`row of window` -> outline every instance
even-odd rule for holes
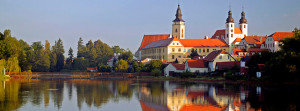
[[[159,59],[165,59],[164,55],[162,56],[158,55],[160,56],[145,56],[142,58],[146,58]]]
[[[196,49],[198,48],[194,49],[194,51],[198,52],[199,53],[204,52],[202,53],[208,52],[206,53],[210,52],[210,49],[204,49],[206,48],[200,49],[202,48]],[[183,52],[191,52],[192,50],[193,49],[186,49],[184,48]],[[180,47],[179,49],[178,47],[177,52],[181,52],[182,51]],[[172,48],[172,52],[175,52],[176,50],[176,48]],[[217,49],[212,49],[214,51]],[[225,50],[225,49],[224,48],[224,50]]]
[[[143,54],[147,54],[158,53],[164,53],[164,47],[163,49],[159,48],[158,49],[152,48],[154,49],[147,49],[142,51]]]
[[[266,48],[274,48],[274,43],[269,43],[271,44],[266,44]]]
[[[175,59],[175,55],[172,55],[172,59]],[[179,55],[178,58],[179,58],[183,57]]]

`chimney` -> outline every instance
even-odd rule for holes
[[[262,35],[260,38],[260,42],[262,42]]]

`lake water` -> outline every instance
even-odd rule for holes
[[[156,81],[119,80],[92,80],[86,79],[66,80],[35,80],[18,80],[0,81],[0,111],[59,111],[93,111],[97,110],[106,111],[208,111],[234,110],[247,111],[253,111],[257,110],[268,111],[295,111],[298,105],[299,95],[299,90],[296,86],[290,85],[252,85],[230,84],[221,83],[215,84],[210,83],[188,82]]]

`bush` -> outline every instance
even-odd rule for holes
[[[157,77],[161,75],[161,70],[159,69],[155,69],[151,71],[152,76],[153,76]]]
[[[234,81],[238,80],[242,80],[243,78],[243,76],[235,74],[235,71],[228,70],[230,71],[226,72],[225,77],[226,80],[234,80]]]
[[[196,76],[197,75],[189,71],[186,71],[184,72],[178,75],[180,75],[180,78],[191,78],[191,77],[195,78]]]

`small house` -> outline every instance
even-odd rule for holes
[[[183,64],[168,64],[170,65],[166,65],[168,66],[164,68],[164,72],[165,76],[172,76],[174,72],[175,73],[180,73],[184,72],[185,68],[185,65]]]
[[[187,60],[185,63],[185,70],[195,73],[206,73],[208,72],[208,68],[204,60]]]
[[[204,60],[208,62],[208,67],[209,71],[213,72],[215,71],[215,67],[217,62],[227,62],[236,61],[231,55],[223,50],[218,50],[214,51],[208,54],[204,59]]]

